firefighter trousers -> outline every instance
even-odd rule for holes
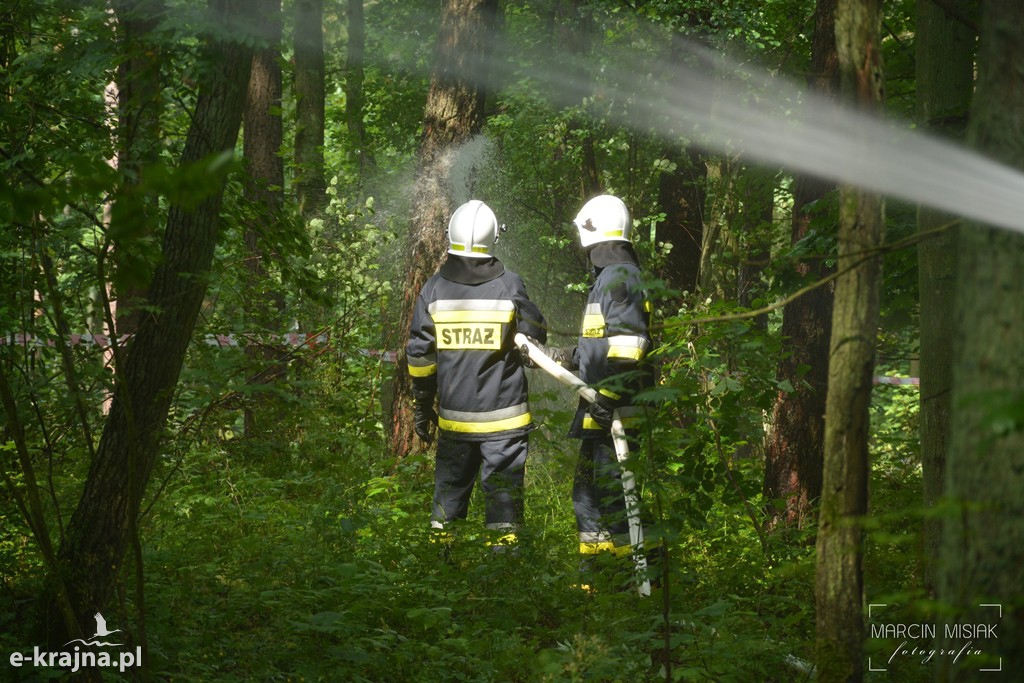
[[[611,436],[582,439],[573,485],[572,499],[580,542],[580,553],[587,554],[610,549],[614,546],[629,546],[629,530],[621,477],[621,471]]]
[[[485,500],[485,523],[488,528],[514,532],[524,521],[523,485],[528,448],[528,434],[521,434],[513,437],[482,441],[463,441],[442,434],[438,442],[435,471],[435,486],[432,510],[432,525],[439,528],[446,521],[466,518],[474,485],[478,474]]]

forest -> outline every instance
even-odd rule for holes
[[[559,0],[7,0],[0,11],[0,681],[998,681],[1024,678],[1024,480],[1024,3],[986,0]],[[644,535],[642,575],[609,567],[601,584],[581,586],[572,490],[579,442],[567,436],[577,398],[540,367],[527,370],[533,423],[525,484],[526,521],[514,552],[495,553],[479,489],[444,553],[429,529],[436,446],[417,437],[406,347],[415,297],[446,258],[451,213],[470,198],[485,201],[506,228],[493,249],[546,316],[549,348],[576,345],[591,277],[572,219],[588,199],[608,192],[626,201],[652,315],[654,385],[636,398],[644,412],[625,467],[634,474]]]

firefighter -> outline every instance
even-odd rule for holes
[[[628,432],[641,409],[632,405],[631,398],[640,390],[651,386],[653,376],[644,360],[651,349],[650,306],[642,286],[638,259],[630,240],[631,216],[623,201],[613,195],[601,195],[586,202],[574,220],[591,268],[592,281],[576,348],[566,353],[563,349],[556,359],[573,369],[578,369],[581,380],[597,389],[597,401],[589,404],[581,399],[569,435],[582,441],[574,479],[572,497],[579,538],[582,571],[586,576],[598,554],[609,552],[622,558],[630,554],[629,533],[620,470],[610,432],[613,412],[617,410]]]
[[[497,535],[495,549],[513,546],[524,518],[523,485],[529,433],[533,428],[523,359],[513,340],[518,331],[542,343],[546,340],[546,323],[538,307],[528,297],[523,280],[494,257],[494,246],[502,230],[492,210],[480,200],[471,200],[454,211],[448,226],[449,249],[446,261],[422,288],[414,308],[406,354],[413,387],[415,433],[430,444],[434,425],[438,433],[431,525],[448,542],[447,522],[467,517],[469,501],[478,472],[485,501],[485,525]]]

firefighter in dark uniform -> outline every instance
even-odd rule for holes
[[[413,386],[415,432],[429,444],[433,424],[439,432],[431,520],[432,527],[443,530],[447,521],[465,518],[478,471],[485,500],[485,525],[499,535],[498,548],[513,544],[524,518],[523,485],[529,433],[533,429],[523,360],[513,339],[518,331],[540,342],[546,341],[546,324],[538,307],[528,298],[523,281],[492,255],[500,230],[492,209],[477,199],[458,207],[448,225],[449,248],[446,262],[425,284],[415,304],[406,355]]]
[[[580,379],[597,389],[597,401],[591,405],[581,399],[569,435],[582,440],[574,481],[572,497],[578,532],[582,564],[585,574],[595,555],[609,551],[619,556],[629,556],[630,547],[626,507],[619,466],[610,432],[613,412],[617,409],[627,431],[636,423],[640,408],[630,404],[632,396],[652,384],[653,376],[644,360],[651,349],[650,306],[642,286],[638,259],[630,241],[631,219],[628,209],[618,197],[603,194],[587,202],[574,220],[591,266],[592,282],[576,348],[558,360],[578,371]]]

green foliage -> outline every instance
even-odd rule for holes
[[[401,256],[429,69],[424,43],[437,32],[437,13],[392,0],[368,4],[364,123],[374,171],[354,167],[344,115],[344,17],[327,8],[329,206],[307,225],[288,202],[273,215],[246,204],[234,179],[223,210],[224,226],[199,325],[182,374],[141,521],[150,673],[185,681],[290,680],[527,681],[802,680],[813,651],[813,530],[763,530],[762,443],[773,400],[794,385],[776,377],[779,316],[748,320],[748,309],[711,298],[682,297],[654,279],[648,284],[657,309],[659,383],[643,397],[649,414],[629,463],[640,483],[656,589],[651,599],[638,600],[613,562],[595,593],[581,591],[570,495],[577,445],[564,437],[574,399],[550,379],[530,376],[539,429],[533,433],[527,488],[528,525],[517,554],[491,554],[478,496],[447,554],[427,528],[433,468],[429,452],[396,463],[386,451],[384,409],[393,368],[376,351],[397,349],[403,340],[384,338],[404,277]],[[806,70],[812,1],[730,2],[585,3],[569,22],[594,21],[593,42],[578,56],[554,44],[553,9],[543,2],[507,5],[500,88],[488,96],[488,119],[458,191],[481,195],[510,227],[497,250],[521,276],[551,322],[553,344],[573,344],[586,289],[586,262],[570,222],[589,182],[582,170],[592,162],[601,188],[628,197],[643,262],[653,270],[665,254],[648,236],[666,216],[658,198],[659,180],[672,169],[664,147],[681,143],[618,124],[641,92],[604,87],[619,49],[653,60],[667,57],[671,32],[687,35],[781,71]],[[193,109],[204,15],[194,3],[174,1],[159,30],[166,81],[162,157],[133,188],[106,163],[114,149],[102,93],[119,59],[109,16],[98,4],[58,2],[20,3],[10,13],[13,51],[5,76],[10,96],[0,122],[7,134],[0,160],[0,333],[22,332],[53,340],[59,326],[40,261],[50,257],[71,330],[97,329],[102,312],[97,256],[104,254],[116,289],[144,285],[160,258],[160,226],[169,202],[195,207],[216,180],[238,169],[225,155],[183,169],[174,165]],[[13,384],[55,539],[75,507],[104,418],[100,409],[112,374],[96,347],[72,348],[77,384],[66,377],[56,347],[2,347],[0,363]],[[928,512],[920,509],[917,395],[910,387],[879,387],[872,406],[872,518],[867,521],[867,592],[918,599],[920,521]],[[10,490],[0,490],[0,652],[26,648],[45,577],[41,557]],[[904,250],[887,254],[880,373],[907,374],[916,351],[916,256]],[[761,306],[806,284],[792,272],[793,261],[833,256],[835,203],[831,196],[812,207],[818,216],[808,237],[790,248],[785,201],[778,208]],[[589,68],[595,92],[567,103],[547,68],[554,48],[561,67]],[[1019,395],[984,397],[993,439],[1024,425]],[[894,10],[885,58],[907,74],[907,12]],[[120,576],[117,624],[139,633],[130,559]],[[907,237],[914,228],[910,209],[889,211],[890,241]],[[254,235],[266,270],[255,283],[246,268],[245,234]],[[203,343],[205,335],[227,333],[261,351],[248,354]],[[327,334],[327,344],[285,345],[280,336],[291,328]],[[0,454],[17,492],[26,490],[5,431]],[[141,221],[140,200],[158,199],[152,226]],[[90,443],[76,417],[76,395],[86,404]],[[102,204],[117,199],[110,228],[102,227]],[[246,410],[255,412],[257,429],[246,433]],[[275,367],[282,374],[271,384],[258,379]],[[745,250],[727,255],[737,265]]]

